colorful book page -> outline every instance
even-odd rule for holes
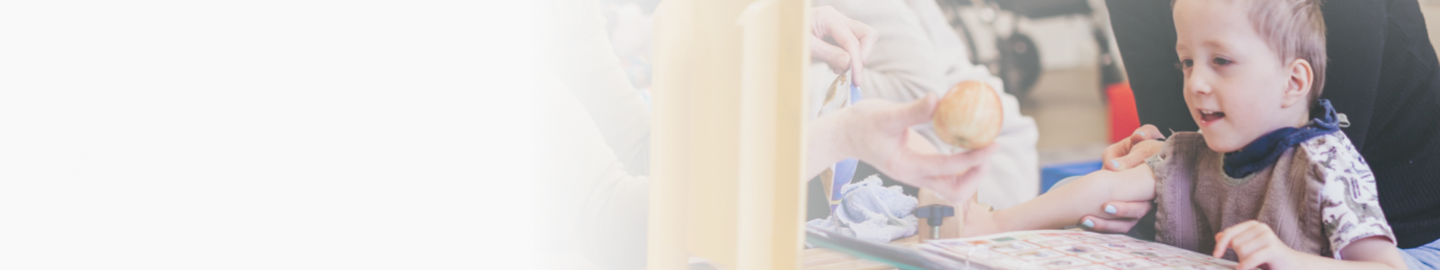
[[[1234,269],[1236,262],[1216,258],[1203,254],[1161,244],[1137,239],[1122,235],[1111,235],[1080,231],[1022,231],[967,238],[936,240],[917,245],[921,251],[963,263],[968,262],[984,268],[995,269],[1064,269],[1087,270],[1145,269]]]

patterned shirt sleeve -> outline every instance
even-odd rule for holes
[[[1301,143],[1309,153],[1319,176],[1323,178],[1324,182],[1321,194],[1321,211],[1324,231],[1329,241],[1332,253],[1335,259],[1341,259],[1341,250],[1354,241],[1368,237],[1381,236],[1394,243],[1395,237],[1380,207],[1374,177],[1368,165],[1343,133],[1337,132]]]

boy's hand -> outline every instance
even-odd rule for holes
[[[1212,255],[1218,258],[1223,256],[1227,248],[1233,249],[1239,259],[1238,269],[1256,269],[1263,265],[1268,269],[1294,269],[1302,254],[1285,245],[1274,233],[1272,229],[1266,225],[1255,220],[1251,220],[1233,226],[1224,230],[1216,235],[1216,248]]]

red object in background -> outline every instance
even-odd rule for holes
[[[1110,131],[1110,143],[1117,142],[1129,136],[1137,129],[1141,126],[1133,93],[1128,82],[1122,82],[1109,85],[1105,90],[1109,99]]]

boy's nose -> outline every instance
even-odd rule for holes
[[[1187,91],[1193,92],[1197,94],[1209,94],[1212,90],[1208,83],[1206,76],[1200,72],[1193,72],[1193,73],[1185,79],[1185,87]]]

